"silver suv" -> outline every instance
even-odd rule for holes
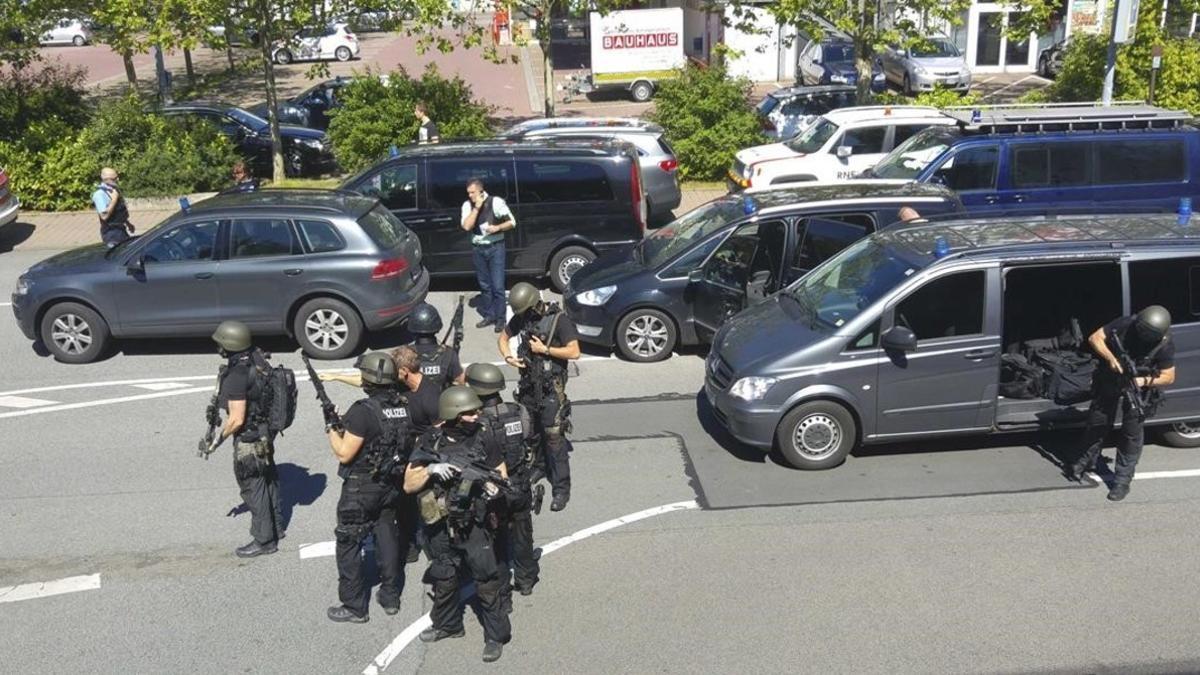
[[[509,140],[568,136],[573,139],[598,139],[622,141],[633,145],[638,154],[643,186],[646,196],[648,214],[653,218],[667,216],[681,203],[681,193],[678,176],[678,162],[673,150],[664,137],[664,129],[657,124],[634,118],[580,118],[541,118],[520,123],[505,131],[500,137]]]

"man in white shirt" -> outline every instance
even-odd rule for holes
[[[515,228],[516,220],[502,197],[488,195],[480,179],[471,179],[467,185],[468,200],[461,207],[461,225],[464,231],[471,233],[471,242],[473,246],[473,261],[481,294],[477,309],[483,318],[475,327],[482,328],[492,324],[496,333],[503,331],[506,321],[505,275],[506,257],[504,233]]]

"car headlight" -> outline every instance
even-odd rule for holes
[[[316,150],[320,150],[324,149],[324,143],[319,139],[298,139],[300,144],[305,146]]]
[[[582,292],[575,295],[575,300],[580,304],[586,306],[599,307],[606,303],[615,293],[617,289],[617,285],[610,285]]]
[[[735,382],[730,390],[730,394],[735,397],[740,398],[746,401],[756,401],[762,399],[767,393],[778,381],[776,378],[764,377],[744,377]]]
[[[927,70],[924,66],[917,62],[913,62],[912,68],[914,73],[919,75],[923,75],[927,74]]]
[[[14,290],[14,295],[18,295],[23,296],[28,294],[29,290],[29,283],[27,279],[21,276],[17,281]]]

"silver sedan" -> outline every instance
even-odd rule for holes
[[[885,78],[901,87],[904,93],[911,96],[922,91],[930,91],[938,87],[965,92],[971,87],[972,75],[964,55],[947,38],[936,37],[926,39],[926,45],[908,48],[897,45],[888,46],[879,58]]]

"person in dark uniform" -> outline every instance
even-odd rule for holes
[[[121,192],[118,185],[119,176],[116,170],[110,167],[106,167],[101,170],[99,183],[91,198],[99,216],[101,241],[110,248],[126,240],[134,233],[135,229],[130,220],[130,216],[125,197]]]
[[[219,380],[219,404],[228,414],[220,435],[212,444],[213,449],[225,438],[234,437],[234,471],[242,498],[251,515],[251,543],[236,549],[236,555],[246,558],[276,552],[278,540],[284,536],[272,434],[268,431],[265,412],[262,408],[262,378],[256,376],[256,366],[265,365],[265,360],[252,346],[250,329],[239,321],[223,321],[212,336],[227,361]]]
[[[400,474],[407,462],[409,419],[405,400],[398,392],[395,364],[389,355],[379,352],[362,355],[356,365],[361,373],[365,398],[355,402],[341,419],[342,430],[329,427],[326,431],[331,448],[339,463],[338,475],[344,480],[337,508],[336,555],[339,582],[338,591],[341,604],[328,608],[327,617],[336,622],[368,622],[368,596],[362,569],[362,546],[368,534],[374,533],[381,584],[376,599],[388,615],[397,614],[404,582],[403,558],[409,537],[400,534],[396,510]]]
[[[506,476],[502,449],[480,423],[481,400],[469,387],[455,385],[439,396],[439,416],[446,422],[422,437],[411,458],[404,477],[404,490],[410,494],[420,494],[421,516],[425,525],[431,562],[424,579],[433,586],[432,626],[419,635],[423,643],[464,636],[463,609],[459,602],[460,585],[468,578],[474,580],[480,606],[479,614],[485,637],[483,661],[492,662],[501,657],[503,645],[511,639],[511,624],[501,605],[502,575],[493,544],[498,523],[497,502],[503,500],[495,483],[485,480],[465,481],[461,467],[476,463],[494,469],[502,476]]]
[[[1119,317],[1089,335],[1089,345],[1102,361],[1093,378],[1093,398],[1083,439],[1084,453],[1068,470],[1068,477],[1079,481],[1085,473],[1093,469],[1102,449],[1103,440],[1115,421],[1117,409],[1121,403],[1121,429],[1118,437],[1115,476],[1108,495],[1108,500],[1119,501],[1127,496],[1142,451],[1144,439],[1144,420],[1132,410],[1127,391],[1123,388],[1121,377],[1125,374],[1122,359],[1127,358],[1136,369],[1135,382],[1139,391],[1170,385],[1175,381],[1175,345],[1169,332],[1171,321],[1170,312],[1162,306],[1152,305],[1134,315]]]
[[[258,179],[253,176],[250,170],[243,161],[238,160],[232,166],[231,171],[231,175],[234,181],[234,185],[221,191],[219,195],[252,192],[257,191],[260,187],[260,183]]]
[[[539,579],[540,566],[534,552],[532,513],[533,499],[527,457],[527,444],[530,440],[531,421],[525,408],[519,404],[503,401],[501,394],[506,385],[503,373],[497,366],[487,363],[475,363],[466,369],[467,384],[482,400],[481,418],[487,425],[487,429],[504,449],[504,461],[512,490],[506,495],[508,519],[501,527],[497,548],[506,568],[501,570],[506,582],[502,588],[504,605],[511,610],[511,592],[514,586],[519,593],[529,596]],[[510,584],[509,573],[515,580]]]
[[[528,409],[540,447],[532,468],[531,480],[536,484],[544,475],[550,479],[553,497],[551,511],[561,511],[569,501],[571,484],[567,435],[570,431],[570,402],[566,394],[568,361],[578,359],[581,353],[576,328],[572,320],[554,303],[542,302],[539,290],[527,282],[520,282],[509,292],[509,303],[515,313],[498,340],[499,352],[506,363],[520,369],[520,379],[517,400]],[[519,336],[518,357],[511,353],[509,342],[513,336]]]
[[[437,337],[443,326],[441,318],[435,307],[423,302],[415,307],[409,317],[407,327],[409,332],[415,336],[410,346],[420,355],[422,375],[436,382],[442,391],[452,384],[463,384],[464,378],[463,369],[457,353],[450,346],[439,344]]]

